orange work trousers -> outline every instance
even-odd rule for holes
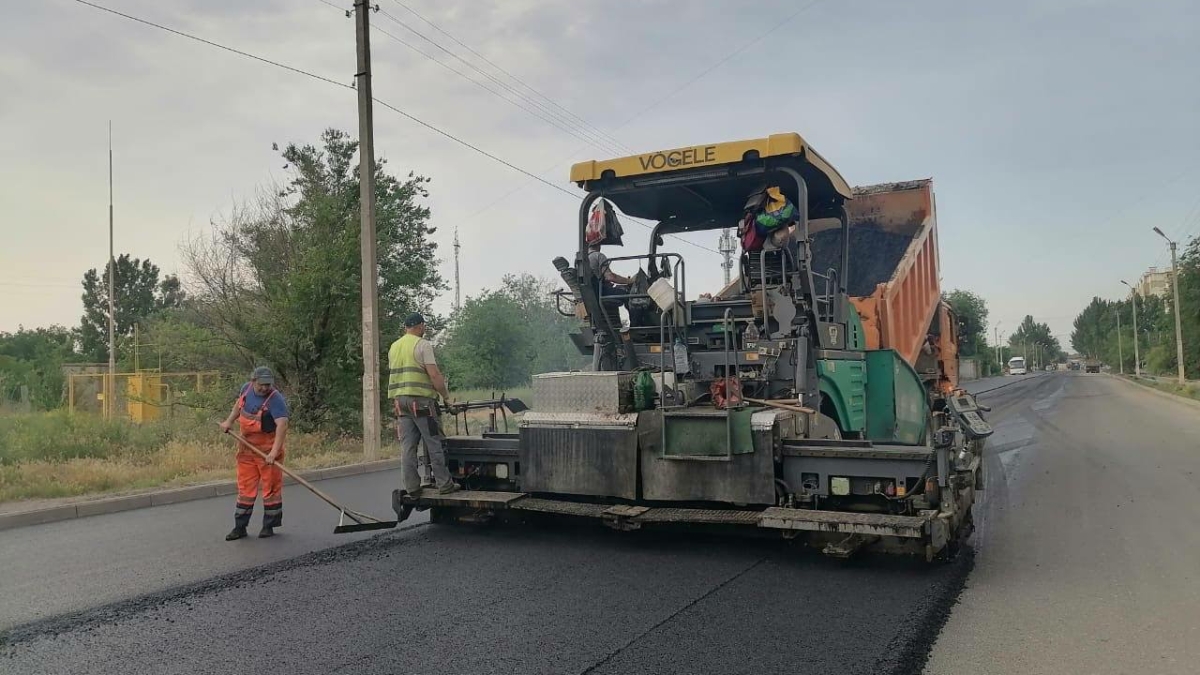
[[[237,452],[237,481],[238,493],[235,510],[235,526],[243,528],[247,527],[250,521],[256,499],[261,486],[263,510],[263,527],[279,527],[282,523],[282,494],[283,474],[277,465],[267,465],[262,458],[245,450]],[[269,453],[269,446],[264,452]]]

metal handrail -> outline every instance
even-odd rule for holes
[[[834,317],[835,297],[834,292],[837,288],[836,284],[838,277],[836,268],[830,267],[827,275],[813,272],[812,277],[825,281],[824,295],[815,298],[818,308],[818,318],[822,320],[833,321]],[[826,306],[827,314],[822,314],[819,308],[823,304]]]
[[[608,263],[631,260],[652,260],[666,258],[675,260],[672,270],[671,278],[680,279],[679,284],[675,289],[676,295],[682,302],[686,302],[687,295],[686,288],[686,264],[681,254],[675,253],[657,253],[655,254],[641,254],[606,258]],[[631,293],[619,294],[601,295],[603,276],[596,276],[598,297],[617,298],[621,299],[644,298],[651,297],[647,294],[635,294]]]
[[[568,289],[557,289],[549,294],[555,297],[555,308],[558,313],[565,317],[576,317],[574,306],[579,304],[583,300],[575,298],[575,294]],[[567,312],[562,309],[561,305],[562,299],[570,297],[573,306],[572,311]]]
[[[726,308],[724,315],[725,324],[724,357],[724,370],[726,405],[726,459],[731,460],[733,455],[732,440],[732,409],[730,408],[731,398],[730,354],[733,354],[733,367],[737,368],[737,354],[733,344],[735,330],[732,309]]]
[[[658,406],[660,429],[660,456],[665,456],[666,450],[666,439],[665,392],[666,388],[665,379],[665,360],[666,350],[664,344],[666,332],[665,327],[668,310],[663,310],[660,314],[660,367],[659,372],[661,380],[661,389]],[[674,345],[672,341],[671,345],[672,359],[672,372],[674,372]],[[676,383],[680,374],[675,373]]]

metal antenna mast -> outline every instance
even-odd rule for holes
[[[461,291],[460,268],[460,245],[458,235],[458,230],[456,227],[453,243],[454,254],[455,294],[455,312],[461,308]]]
[[[109,121],[108,137],[109,191],[109,250],[108,281],[108,379],[104,394],[104,409],[106,418],[112,418],[115,413],[115,399],[116,395],[115,378],[116,373],[115,356],[115,283],[114,228],[113,203],[113,173],[112,128],[111,121]]]
[[[721,266],[724,273],[724,283],[726,286],[730,283],[733,264],[733,259],[736,249],[736,245],[730,228],[724,228],[719,241],[719,251],[724,259]]]

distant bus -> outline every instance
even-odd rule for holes
[[[1009,375],[1027,375],[1027,370],[1026,363],[1024,357],[1013,357],[1008,362]]]

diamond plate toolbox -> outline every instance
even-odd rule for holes
[[[534,409],[539,412],[562,412],[616,414],[633,411],[633,372],[619,371],[615,372],[561,372],[533,375]]]

